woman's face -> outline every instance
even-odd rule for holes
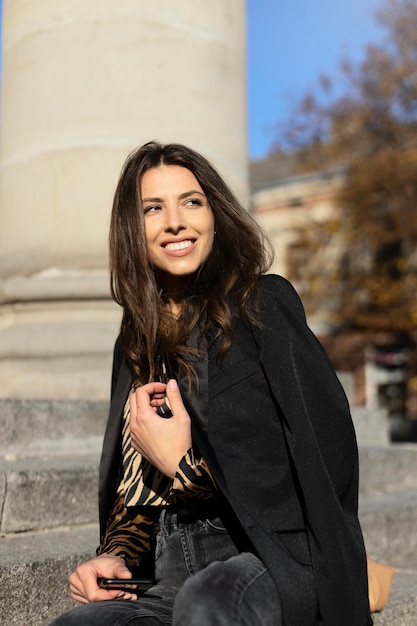
[[[149,261],[157,271],[161,282],[167,292],[173,292],[183,289],[193,274],[205,263],[213,248],[214,232],[214,216],[203,191],[193,173],[184,167],[173,165],[161,166],[145,171],[141,181],[141,195],[144,212],[145,231]]]

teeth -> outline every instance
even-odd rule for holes
[[[167,244],[165,247],[169,250],[181,250],[189,247],[194,243],[190,240],[185,240],[187,241],[176,242]]]

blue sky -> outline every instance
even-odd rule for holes
[[[376,8],[381,5],[381,0],[247,0],[248,58],[248,93],[249,149],[251,157],[260,157],[266,153],[274,137],[274,126],[285,118],[291,104],[313,85],[321,72],[336,77],[340,59],[344,56],[358,62],[362,57],[366,44],[380,40],[383,32],[378,26],[374,16]]]
[[[274,128],[279,121],[285,118],[291,104],[304,93],[307,88],[313,86],[316,79],[321,73],[336,75],[340,58],[345,55],[354,60],[360,60],[366,44],[380,39],[381,35],[374,18],[374,12],[382,0],[246,0],[247,8],[248,54],[248,128],[250,156],[257,158],[266,154],[274,138]]]

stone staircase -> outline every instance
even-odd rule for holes
[[[78,564],[93,556],[98,542],[97,511],[97,469],[108,406],[106,402],[19,400],[0,400],[0,624],[7,626],[45,626],[56,616],[72,606],[67,587],[67,577]],[[374,615],[375,626],[417,626],[417,445],[408,444],[360,446],[361,479],[360,516],[369,555],[376,560],[392,564],[397,568],[389,605],[383,612]]]
[[[106,402],[19,400],[0,400],[0,624],[7,626],[43,626],[49,624],[52,618],[74,605],[68,594],[67,578],[77,565],[93,556],[98,543],[97,508],[97,474],[102,438],[107,417],[108,406]]]

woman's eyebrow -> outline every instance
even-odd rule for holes
[[[195,195],[197,194],[205,198],[205,194],[203,192],[196,190],[190,190],[192,191],[185,192],[179,195],[179,199],[184,199],[193,195]]]
[[[185,199],[189,197],[197,194],[203,197],[204,198],[206,197],[204,193],[200,191],[196,190],[192,190],[185,192],[181,193],[178,197],[180,199]],[[143,198],[142,201],[143,203],[148,202],[154,202],[163,203],[164,199],[160,197],[149,197],[147,198]]]
[[[151,197],[147,198],[142,198],[142,202],[159,202],[159,203],[163,202],[163,199],[159,197]]]

